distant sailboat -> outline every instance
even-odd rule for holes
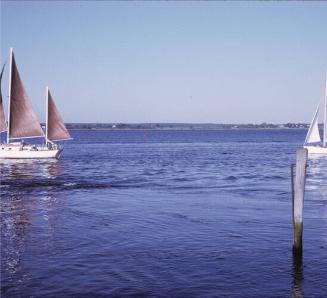
[[[311,154],[320,154],[327,155],[327,76],[326,78],[325,100],[324,103],[324,125],[323,140],[321,140],[318,124],[319,114],[319,110],[320,106],[319,104],[315,113],[307,134],[304,145],[304,148],[308,149],[308,153]]]
[[[42,158],[59,158],[62,151],[54,142],[55,141],[71,139],[68,131],[55,105],[48,88],[46,88],[46,99],[47,103],[46,120],[46,133],[43,132],[42,128],[29,100],[18,71],[12,48],[10,50],[9,92],[8,113],[8,125],[6,125],[5,116],[3,110],[2,97],[0,105],[0,128],[7,131],[7,143],[0,146],[0,158],[11,158],[16,159],[33,158],[37,159]],[[11,140],[20,140],[28,138],[37,138],[39,137],[45,138],[45,146],[27,144],[23,141],[17,142]],[[2,77],[3,70],[0,75]]]

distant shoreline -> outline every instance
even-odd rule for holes
[[[261,130],[282,130],[297,129],[301,130],[304,129],[308,129],[309,125],[310,124],[302,123],[270,124],[269,123],[255,124],[216,124],[206,123],[202,124],[184,123],[117,123],[66,123],[67,128],[71,130],[91,130],[104,131],[127,130],[160,131],[158,130],[168,131],[185,130],[183,131],[194,130]]]

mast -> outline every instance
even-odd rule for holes
[[[323,146],[327,146],[327,74],[326,72],[326,77],[325,94],[325,100],[324,113],[325,111],[324,116],[324,133],[323,142]]]
[[[45,136],[45,143],[47,146],[48,140],[48,105],[49,107],[48,103],[48,99],[49,89],[47,85],[46,87],[46,121]]]
[[[10,48],[9,53],[10,66],[9,67],[9,83],[8,100],[8,118],[7,137],[7,144],[9,143],[10,139],[10,115],[11,97],[11,83],[12,71],[12,58],[13,48]]]

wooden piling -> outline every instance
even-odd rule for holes
[[[308,156],[308,151],[304,148],[298,148],[296,154],[295,177],[293,180],[293,169],[292,172],[292,200],[293,222],[293,251],[297,252],[302,252],[302,245],[303,223],[303,209],[305,188],[306,174],[306,168]]]

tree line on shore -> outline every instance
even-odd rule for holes
[[[252,124],[231,124],[197,123],[67,123],[66,125],[68,129],[108,129],[112,130],[127,129],[142,129],[165,130],[184,130],[219,129],[305,129],[309,127],[309,124],[305,123],[297,123],[275,124],[270,123]]]

